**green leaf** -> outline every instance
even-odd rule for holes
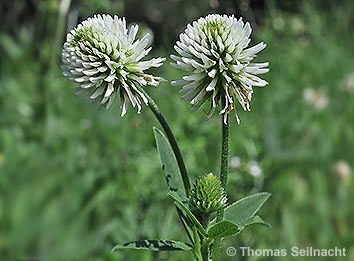
[[[233,222],[240,227],[246,226],[248,221],[256,214],[265,202],[270,196],[270,195],[271,194],[263,192],[265,193],[260,193],[256,194],[243,198],[236,202],[226,208],[225,207],[224,218],[226,220],[228,220]]]
[[[260,216],[257,215],[247,220],[245,225],[244,225],[245,227],[248,226],[255,224],[258,224],[266,226],[270,228],[271,228],[271,225],[263,220]]]
[[[175,204],[176,209],[182,224],[191,242],[193,242],[192,233],[193,232],[192,229],[193,226],[188,218],[179,207]]]
[[[176,192],[183,201],[186,199],[186,194],[176,159],[169,143],[167,139],[164,135],[162,131],[155,127],[153,129],[159,155],[166,181],[170,191]]]
[[[240,231],[239,227],[234,223],[227,220],[223,220],[210,227],[210,228],[207,233],[210,239],[219,239],[230,236],[233,236],[239,233]]]
[[[181,209],[190,220],[191,222],[198,230],[204,237],[208,237],[208,236],[205,230],[198,220],[192,213],[183,203],[180,199],[177,193],[175,192],[170,191],[168,194],[169,196],[175,200],[175,202]]]
[[[116,246],[111,250],[114,251],[118,249],[140,249],[144,250],[161,251],[183,251],[190,250],[193,248],[190,244],[182,242],[169,240],[137,240],[139,241],[134,241],[116,245]]]

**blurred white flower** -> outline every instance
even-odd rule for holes
[[[164,17],[164,13],[159,9],[155,8],[152,6],[149,7],[151,8],[147,8],[146,11],[146,15],[149,19],[155,23],[159,23],[163,21]]]
[[[261,168],[256,161],[252,160],[248,162],[247,166],[247,170],[252,176],[257,177],[261,176],[262,174],[262,170]]]
[[[328,106],[329,102],[329,99],[327,95],[321,90],[320,89],[306,88],[303,92],[303,97],[306,103],[307,103],[313,106],[316,110],[320,111],[324,109]]]
[[[276,30],[281,31],[285,28],[286,24],[285,20],[282,16],[278,15],[276,16],[272,19],[273,25],[273,26]]]
[[[208,15],[207,17],[198,19],[191,24],[188,24],[186,30],[180,34],[179,39],[174,47],[179,56],[171,55],[171,58],[177,63],[170,63],[175,67],[193,74],[186,76],[181,80],[172,82],[173,85],[180,86],[184,86],[180,92],[184,94],[181,100],[188,100],[192,105],[194,111],[207,101],[211,101],[211,107],[208,113],[208,119],[212,116],[218,104],[222,106],[220,114],[223,115],[225,124],[227,124],[227,115],[233,110],[239,124],[239,119],[236,112],[235,100],[237,99],[245,111],[249,111],[250,107],[249,103],[253,92],[253,86],[264,86],[268,83],[255,75],[268,72],[268,62],[262,63],[251,63],[256,54],[265,48],[266,44],[262,42],[252,47],[247,48],[250,42],[251,27],[249,23],[244,23],[241,18],[237,20],[234,16],[220,15]]]
[[[84,21],[67,34],[67,38],[62,51],[63,73],[67,78],[80,84],[75,93],[82,95],[85,98],[93,99],[94,103],[99,103],[106,108],[109,108],[118,93],[121,101],[122,117],[126,113],[129,100],[133,106],[138,108],[140,114],[142,102],[147,105],[148,101],[144,94],[141,91],[141,86],[157,86],[162,79],[143,72],[152,67],[157,67],[161,66],[165,58],[158,58],[147,61],[141,61],[150,51],[151,47],[145,50],[149,41],[149,35],[147,34],[141,39],[135,40],[138,29],[137,25],[131,27],[127,30],[125,18],[112,17],[109,15],[97,15]]]
[[[350,93],[354,93],[354,73],[349,74],[344,80],[343,83],[344,90],[345,90]]]
[[[335,170],[337,175],[344,180],[347,180],[351,174],[352,171],[350,166],[346,161],[340,160],[342,161],[338,161],[335,166]]]
[[[83,119],[82,121],[81,119],[80,126],[81,128],[85,130],[87,130],[91,128],[92,126],[92,121],[91,121],[88,119]]]
[[[236,156],[233,156],[231,159],[230,164],[231,168],[234,168],[235,169],[240,167],[241,165],[241,161],[240,157]]]
[[[295,17],[292,17],[291,22],[291,27],[294,32],[298,34],[304,33],[306,29],[306,27],[304,21],[301,17],[297,16],[293,16]]]
[[[33,114],[33,110],[31,106],[26,103],[19,103],[16,108],[17,108],[18,111],[22,116],[27,117],[31,117]]]
[[[209,0],[209,4],[211,8],[215,8],[214,9],[219,7],[219,0]]]

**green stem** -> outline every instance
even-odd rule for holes
[[[229,148],[230,138],[229,129],[229,125],[224,123],[224,119],[222,115],[221,119],[222,121],[222,140],[221,161],[220,180],[225,192],[226,190],[228,176],[229,162]],[[221,241],[222,240],[218,239],[214,242],[212,254],[213,254],[213,260],[219,260],[220,254],[220,245]],[[224,208],[223,208],[218,211],[217,216],[217,222],[222,220],[224,215]],[[228,114],[227,117],[226,122],[228,122]]]
[[[220,257],[220,246],[221,240],[219,239],[215,239],[212,247],[212,260],[214,261],[218,261]]]
[[[209,259],[209,252],[210,240],[206,238],[204,238],[202,239],[201,250],[201,254],[203,259],[201,260],[205,261],[208,261]],[[200,221],[202,225],[206,231],[208,230],[210,218],[210,214],[205,214],[205,213],[201,215],[200,220]]]
[[[166,120],[154,100],[147,94],[143,88],[138,87],[141,92],[145,95],[148,100],[148,103],[149,107],[152,111],[155,116],[160,123],[166,134],[172,148],[174,154],[176,158],[177,162],[183,182],[187,198],[189,196],[190,190],[190,183],[186,168],[179,148],[176,140]]]
[[[209,259],[209,240],[204,240],[202,244],[201,249],[202,260],[204,261],[208,261]]]
[[[228,124],[225,124],[222,116],[222,142],[221,161],[220,180],[225,191],[226,191],[227,181],[228,177],[229,161],[229,145],[230,141],[229,126]],[[221,221],[223,217],[224,213],[224,209],[222,209],[218,214],[218,221]],[[228,120],[228,114],[227,116],[226,123]]]

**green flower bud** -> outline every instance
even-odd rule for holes
[[[188,201],[190,207],[193,212],[197,212],[197,214],[204,214],[208,215],[219,210],[225,206],[227,201],[227,197],[225,192],[219,179],[211,173],[210,174],[204,175],[198,178],[190,194]]]

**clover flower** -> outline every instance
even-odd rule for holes
[[[199,177],[196,181],[189,197],[188,200],[189,205],[193,211],[199,214],[210,214],[217,211],[225,206],[227,201],[227,197],[225,192],[221,184],[220,180],[211,173],[210,174]]]
[[[318,89],[310,88],[306,88],[303,92],[303,97],[306,103],[307,103],[313,106],[317,111],[321,111],[327,107],[329,103],[329,99],[325,92],[319,88]]]
[[[157,58],[146,61],[141,61],[149,52],[151,48],[145,49],[149,41],[149,34],[147,34],[141,39],[134,40],[138,31],[138,25],[134,25],[127,29],[125,18],[112,17],[109,15],[96,15],[84,21],[68,33],[62,52],[63,74],[73,81],[79,83],[79,87],[75,89],[76,93],[90,99],[95,103],[100,103],[104,108],[109,108],[118,93],[121,101],[122,117],[127,111],[128,101],[130,101],[133,107],[137,107],[140,114],[142,103],[148,104],[148,100],[141,90],[141,86],[156,86],[164,79],[143,72],[152,67],[158,67],[162,65],[166,58]]]
[[[349,178],[352,172],[350,165],[346,161],[342,160],[341,160],[336,163],[335,168],[336,173],[343,181],[347,181]]]
[[[253,86],[264,86],[268,83],[255,75],[268,72],[268,62],[262,63],[251,63],[256,54],[265,48],[266,44],[262,42],[252,47],[247,48],[250,41],[251,28],[249,23],[244,23],[241,17],[238,21],[234,16],[220,15],[208,15],[207,17],[198,19],[191,24],[188,24],[186,30],[180,34],[179,39],[174,47],[179,55],[171,55],[171,58],[177,63],[170,63],[175,67],[193,74],[181,78],[184,80],[173,81],[172,84],[178,86],[185,86],[179,91],[184,94],[181,100],[188,100],[192,105],[194,111],[207,101],[211,101],[211,108],[209,109],[207,120],[212,116],[218,104],[221,103],[221,109],[220,114],[223,115],[225,124],[227,124],[227,115],[233,110],[239,124],[239,119],[236,112],[235,97],[245,111],[249,111],[250,107],[249,102],[251,99],[253,91]]]

